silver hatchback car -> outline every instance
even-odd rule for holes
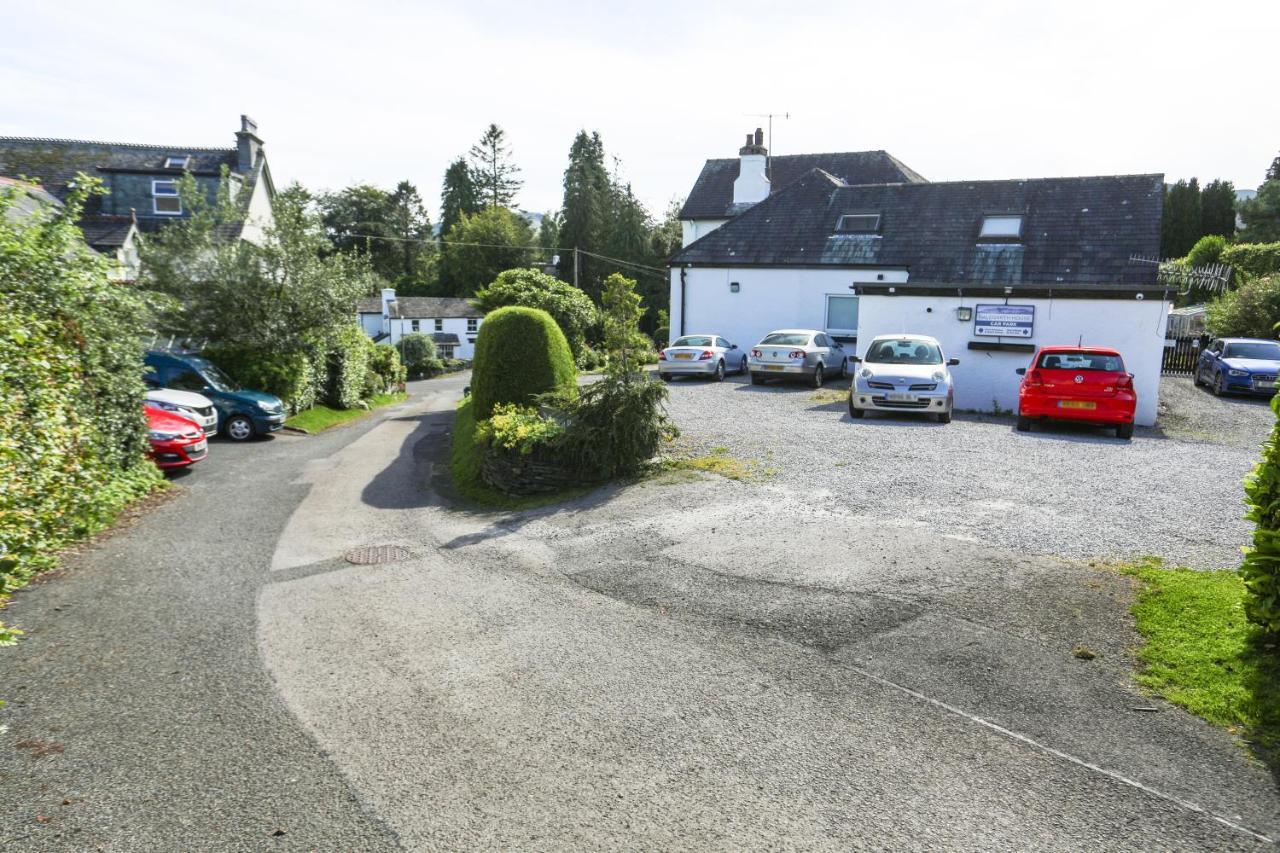
[[[818,330],[786,329],[770,332],[751,351],[749,362],[752,383],[759,385],[772,378],[804,380],[814,388],[820,388],[827,377],[848,378],[849,362],[843,346],[826,334]]]

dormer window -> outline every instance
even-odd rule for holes
[[[839,217],[836,227],[836,233],[847,234],[873,234],[878,233],[880,224],[880,214],[847,214]]]
[[[987,215],[983,219],[979,236],[979,240],[1013,242],[1021,241],[1023,217],[1019,215]]]
[[[171,155],[166,158],[164,167],[167,169],[187,169],[191,158],[189,155]]]
[[[181,215],[182,211],[181,200],[178,193],[177,182],[173,180],[153,180],[153,213],[160,215]]]

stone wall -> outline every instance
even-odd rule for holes
[[[505,493],[515,495],[529,495],[551,492],[582,484],[582,480],[570,472],[554,454],[544,449],[537,449],[526,455],[500,448],[488,447],[484,451],[484,457],[481,468],[481,476],[485,483]]]

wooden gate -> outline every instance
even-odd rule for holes
[[[1191,375],[1198,361],[1204,339],[1202,336],[1180,336],[1164,340],[1164,347],[1162,363],[1162,375]]]

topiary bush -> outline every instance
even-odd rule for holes
[[[1262,459],[1245,480],[1246,505],[1250,506],[1246,518],[1255,524],[1252,547],[1247,549],[1240,571],[1246,589],[1245,602],[1246,616],[1270,635],[1280,634],[1280,419],[1262,448]],[[1271,400],[1272,410],[1280,417],[1280,395]]]
[[[433,375],[440,372],[441,366],[434,343],[431,338],[424,334],[415,332],[403,336],[396,345],[402,362],[409,378],[418,379]]]
[[[473,368],[472,391],[476,420],[488,419],[497,404],[512,403],[522,406],[531,405],[539,394],[555,391],[571,394],[576,385],[576,368],[565,336],[550,314],[542,310],[520,307],[506,307],[490,313],[478,331]]]

